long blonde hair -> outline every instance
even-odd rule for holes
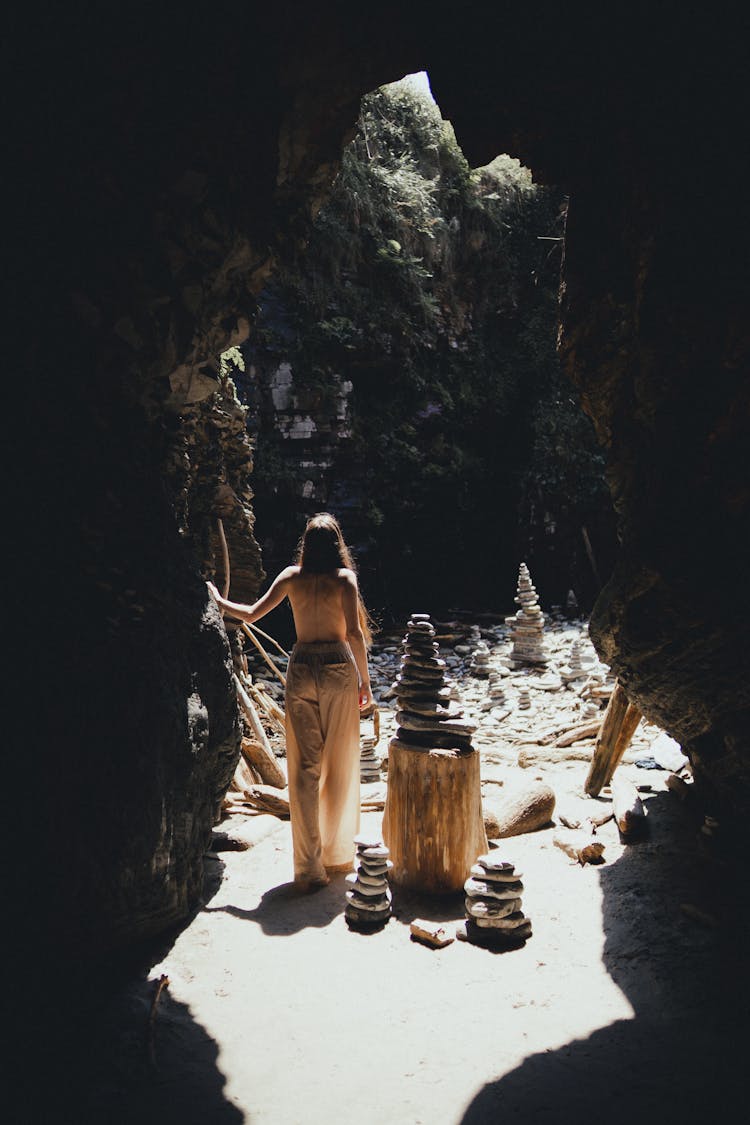
[[[329,513],[323,512],[309,518],[298,547],[297,562],[303,571],[314,574],[329,573],[341,567],[351,569],[356,573],[356,567],[350,551],[346,544],[338,521]],[[358,590],[358,617],[367,648],[372,644],[372,622]]]

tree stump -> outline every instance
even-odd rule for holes
[[[477,751],[417,748],[393,738],[389,746],[388,787],[383,819],[383,838],[393,863],[391,878],[396,885],[435,894],[461,891],[476,858],[489,849],[484,826],[480,785],[480,760]]]

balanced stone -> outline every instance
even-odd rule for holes
[[[363,736],[361,740],[360,749],[360,778],[361,782],[368,783],[380,780],[380,759],[375,752],[376,740],[373,736]]]
[[[514,664],[546,664],[547,660],[542,641],[544,618],[538,605],[538,596],[525,563],[520,563],[516,600],[520,608],[515,615],[506,618],[506,624],[510,626],[513,645],[510,658]]]
[[[504,917],[494,916],[478,917],[474,917],[475,924],[481,927],[489,927],[504,930],[514,930],[528,923],[528,920],[521,910],[516,911]]]
[[[523,889],[523,885],[520,881],[508,884],[491,883],[470,877],[464,884],[464,893],[470,897],[480,897],[501,900],[506,900],[519,897]]]
[[[349,888],[346,893],[345,919],[350,926],[372,929],[388,920],[391,912],[391,894],[386,876],[392,864],[388,858],[389,852],[379,837],[361,832],[356,838],[355,872],[345,878]]]
[[[509,860],[488,852],[478,857],[476,863],[471,868],[471,877],[464,883],[466,919],[457,935],[464,940],[488,947],[526,940],[531,934],[531,924],[523,912],[521,894],[524,885],[520,880],[521,874]]]
[[[381,843],[374,845],[365,845],[358,853],[365,861],[374,860],[387,860],[390,854],[389,849]]]
[[[428,615],[412,614],[408,620],[399,670],[390,690],[390,697],[396,696],[397,705],[395,737],[390,744],[397,750],[403,746],[415,749],[455,749],[462,753],[472,751],[471,738],[477,726],[463,717],[463,709],[450,704],[457,695],[446,682],[447,661],[440,657],[435,630]]]
[[[437,716],[434,718],[424,717],[405,710],[396,712],[396,722],[405,729],[421,732],[434,732],[440,734],[454,734],[468,738],[476,731],[477,725],[469,720],[457,718],[453,719],[444,719]]]
[[[346,881],[352,891],[355,893],[363,896],[369,900],[375,897],[384,898],[387,888],[385,879],[376,879],[365,881],[361,878],[361,872],[346,875]]]
[[[476,677],[481,678],[485,678],[489,675],[490,667],[489,668],[490,654],[487,644],[483,641],[481,641],[472,653],[469,669],[469,672]]]
[[[574,641],[571,646],[568,665],[560,669],[560,677],[565,683],[569,683],[587,676],[587,672],[584,668],[582,662],[580,645],[578,641]]]
[[[518,871],[490,871],[483,867],[479,862],[471,866],[470,875],[476,879],[492,883],[501,883],[505,884],[518,882],[521,879],[522,873]]]
[[[520,910],[522,900],[518,897],[504,901],[490,901],[477,897],[465,897],[465,908],[468,915],[475,918],[486,918],[490,917],[503,918]]]
[[[477,857],[477,862],[485,871],[495,873],[512,874],[515,870],[515,865],[510,861],[499,857],[493,851]]]
[[[523,687],[519,689],[517,704],[519,710],[528,710],[531,706],[531,701],[530,694],[527,688]]]

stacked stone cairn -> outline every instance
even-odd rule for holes
[[[519,690],[517,702],[517,706],[519,710],[528,710],[531,706],[531,699],[529,691],[527,687],[521,687]]]
[[[488,678],[490,670],[490,651],[488,646],[485,641],[480,641],[471,656],[469,670],[470,674],[478,678]]]
[[[574,640],[571,647],[568,665],[560,670],[561,679],[566,683],[571,683],[575,681],[586,677],[587,673],[582,664],[580,643]]]
[[[532,583],[526,563],[521,563],[519,570],[516,603],[520,607],[516,614],[506,618],[506,623],[510,628],[513,645],[510,655],[511,662],[515,664],[528,664],[545,665],[547,661],[542,639],[544,624],[544,617],[538,604],[538,595]]]
[[[477,725],[463,718],[463,710],[451,702],[451,690],[445,683],[446,662],[439,657],[434,627],[428,614],[413,614],[408,620],[399,672],[391,690],[396,696],[398,709],[396,715],[396,740],[414,749],[449,748],[472,751],[471,738]]]
[[[351,928],[363,930],[374,930],[384,925],[390,917],[392,896],[388,885],[387,874],[393,865],[389,858],[389,850],[378,837],[361,834],[354,839],[356,850],[353,873],[347,876],[345,919]]]
[[[464,886],[466,911],[465,936],[468,941],[482,945],[508,945],[531,937],[531,922],[522,911],[521,893],[524,889],[520,873],[510,861],[499,858],[496,853],[491,852],[478,857]]]
[[[360,780],[364,783],[376,782],[380,780],[380,769],[381,763],[375,749],[377,739],[373,736],[366,735],[361,737],[360,748]]]
[[[488,697],[481,705],[483,711],[488,711],[494,708],[498,708],[502,710],[508,709],[508,702],[504,686],[503,676],[495,670],[489,672],[488,683]]]

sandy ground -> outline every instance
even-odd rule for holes
[[[436,951],[410,940],[409,924],[416,916],[441,920],[452,930],[463,915],[463,896],[428,900],[394,890],[394,915],[382,931],[366,935],[351,931],[344,920],[344,875],[316,894],[299,896],[292,886],[289,824],[264,815],[247,818],[237,830],[252,847],[207,856],[205,903],[187,927],[125,977],[92,980],[57,1022],[48,1015],[38,1031],[39,1085],[25,1092],[14,1120],[70,1122],[250,1123],[281,1125],[356,1122],[362,1125],[451,1125],[497,1122],[571,1122],[594,1117],[610,1122],[701,1121],[727,1113],[743,1089],[747,1040],[746,880],[718,838],[700,832],[700,819],[664,787],[665,772],[626,767],[633,780],[647,785],[648,833],[641,842],[625,845],[612,821],[597,832],[606,847],[604,864],[580,867],[551,843],[555,827],[498,842],[497,848],[523,871],[525,912],[533,922],[533,937],[520,949],[496,953],[457,941]],[[574,762],[527,772],[552,784],[560,806],[580,803],[586,763]],[[170,978],[155,1010],[151,1004],[161,975]],[[381,813],[367,813],[362,825],[378,830]],[[506,764],[507,784],[518,781],[518,767]]]

